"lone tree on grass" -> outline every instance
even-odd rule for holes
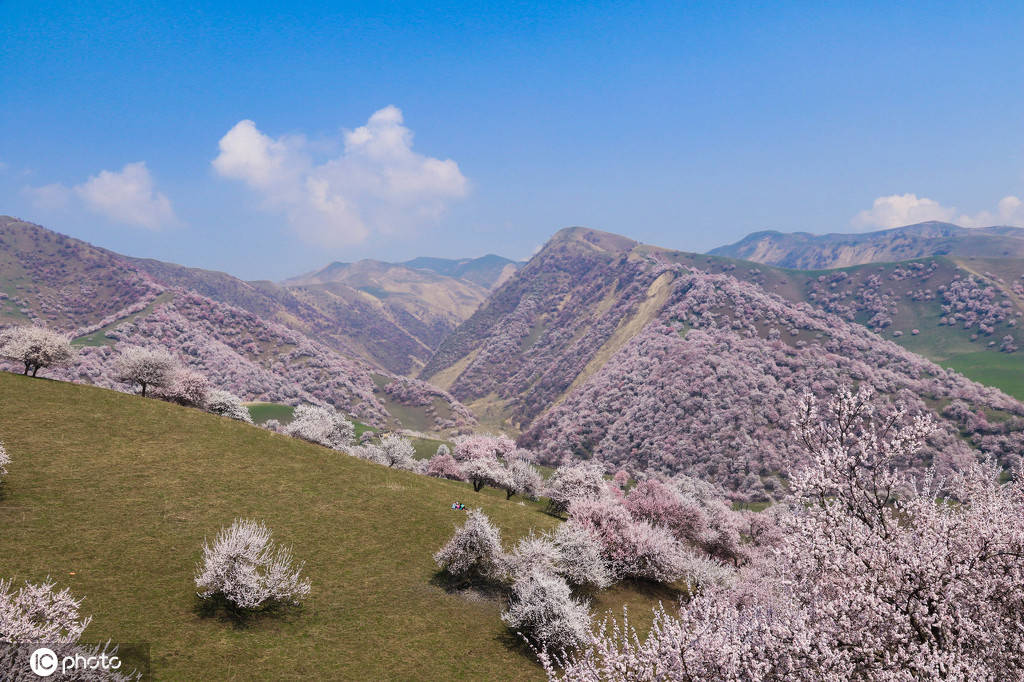
[[[230,527],[221,529],[212,544],[204,544],[202,562],[198,565],[195,581],[201,599],[223,599],[234,609],[249,611],[268,608],[281,604],[299,604],[311,591],[310,581],[300,575],[304,564],[294,565],[290,548],[276,545],[272,538],[272,532],[264,523],[246,519],[236,519]]]

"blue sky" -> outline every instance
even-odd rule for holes
[[[482,3],[246,3],[195,4],[188,10],[147,3],[55,3],[0,0],[0,213],[12,214],[115,250],[258,278],[283,278],[335,260],[500,254],[523,259],[560,227],[583,224],[673,248],[702,252],[761,229],[851,232],[939,217],[966,225],[1024,222],[1024,77],[1022,3],[823,4],[525,3],[481,7]]]

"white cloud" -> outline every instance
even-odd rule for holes
[[[955,209],[944,207],[934,200],[909,194],[880,197],[875,200],[871,209],[862,211],[853,218],[852,225],[862,230],[885,229],[934,220],[948,222],[955,218]]]
[[[309,241],[329,247],[361,241],[371,234],[393,234],[411,231],[437,221],[451,202],[468,194],[468,183],[455,161],[432,158],[413,151],[413,132],[403,125],[402,111],[392,105],[375,112],[365,125],[343,133],[344,150],[338,157],[319,162],[315,161],[304,136],[294,135],[274,139],[261,132],[251,120],[239,121],[219,142],[219,155],[211,162],[217,173],[224,177],[239,180],[260,193],[265,209],[284,214],[292,228]]]
[[[154,230],[177,222],[171,203],[163,193],[157,191],[145,162],[127,163],[120,171],[101,171],[84,182],[71,188],[59,183],[36,187],[26,187],[23,191],[30,198],[37,209],[51,212],[68,209],[77,198],[85,208],[118,223]]]
[[[153,181],[144,161],[126,164],[120,172],[102,171],[74,189],[75,193],[81,198],[88,208],[117,222],[156,230],[177,221],[170,202],[165,195],[155,190]]]
[[[963,215],[957,220],[958,224],[968,227],[980,227],[996,225],[1005,225],[1024,226],[1024,203],[1020,198],[1011,195],[999,200],[995,212],[981,211],[973,216]]]
[[[1020,199],[1014,196],[1006,196],[998,203],[995,212],[981,211],[973,215],[959,213],[955,207],[947,207],[932,199],[908,193],[875,198],[871,209],[861,211],[852,219],[851,224],[860,231],[892,228],[929,221],[937,221],[954,223],[966,227],[979,227],[997,225],[1024,225],[1024,205]]]

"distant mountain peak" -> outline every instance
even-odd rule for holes
[[[967,228],[939,221],[928,221],[911,225],[864,233],[833,233],[817,235],[805,232],[784,233],[772,230],[752,233],[736,243],[711,250],[709,254],[795,269],[819,270],[878,262],[893,262],[940,255],[963,257],[1024,258],[1024,228],[1002,226]]]

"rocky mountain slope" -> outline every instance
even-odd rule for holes
[[[888,230],[857,234],[838,233],[819,235],[770,231],[754,233],[734,244],[713,249],[709,254],[752,261],[791,269],[814,270],[844,267],[869,263],[902,261],[934,256],[986,258],[1024,258],[1024,229],[1011,227],[964,228],[942,222],[927,222]]]

